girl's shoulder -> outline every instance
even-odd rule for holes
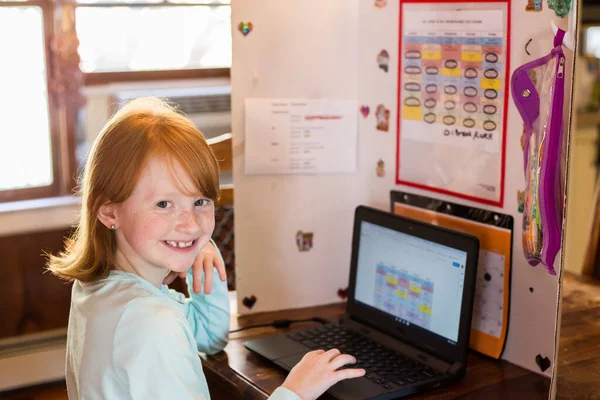
[[[82,297],[91,300],[101,301],[106,300],[120,304],[127,303],[131,300],[141,297],[155,297],[157,293],[153,293],[151,288],[144,284],[143,278],[127,273],[119,271],[111,271],[108,276],[93,282],[89,282],[83,283],[79,281],[75,281],[72,298],[76,299]]]
[[[74,282],[72,294],[72,305],[88,316],[98,316],[97,310],[105,310],[102,314],[111,314],[118,320],[122,319],[125,314],[152,319],[156,315],[160,315],[162,321],[167,316],[177,319],[181,316],[185,319],[181,309],[184,305],[176,301],[167,293],[151,284],[139,276],[120,271],[112,271],[106,278],[89,283]]]
[[[142,296],[131,299],[124,308],[120,320],[121,324],[127,320],[137,324],[138,323],[148,327],[153,326],[157,327],[164,324],[170,324],[174,322],[179,322],[183,323],[186,321],[185,317],[180,311],[167,301],[153,296]]]

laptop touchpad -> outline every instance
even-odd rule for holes
[[[302,352],[290,356],[278,359],[276,363],[281,364],[285,367],[289,368],[290,370],[298,363],[299,363],[306,353],[307,352]]]
[[[339,382],[330,388],[327,392],[338,398],[346,400],[362,400],[374,397],[384,393],[388,391],[381,386],[374,383],[374,382],[363,377],[348,379]]]
[[[280,359],[294,354],[301,353],[301,356],[310,351],[310,349],[303,345],[291,339],[284,335],[275,335],[248,341],[245,346],[271,360]]]

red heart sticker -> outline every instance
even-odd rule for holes
[[[339,297],[343,300],[345,300],[347,298],[348,288],[343,289],[339,288],[337,293]]]

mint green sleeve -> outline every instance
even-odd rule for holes
[[[199,351],[208,354],[214,354],[219,352],[224,349],[228,342],[228,337],[230,325],[230,318],[229,297],[227,283],[220,280],[218,273],[214,270],[211,293],[207,295],[203,291],[199,294],[194,292],[192,287],[193,281],[192,268],[190,268],[186,278],[190,297],[186,298],[180,293],[170,290],[171,294],[185,303],[185,316],[192,330]],[[218,255],[222,259],[220,251],[212,239],[210,241],[217,251]],[[202,279],[202,286],[204,281],[204,273]]]
[[[302,400],[297,394],[290,390],[286,388],[279,386],[268,399],[269,400]]]

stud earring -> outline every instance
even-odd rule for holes
[[[111,230],[115,230],[116,228],[116,227],[113,223],[110,227]]]

